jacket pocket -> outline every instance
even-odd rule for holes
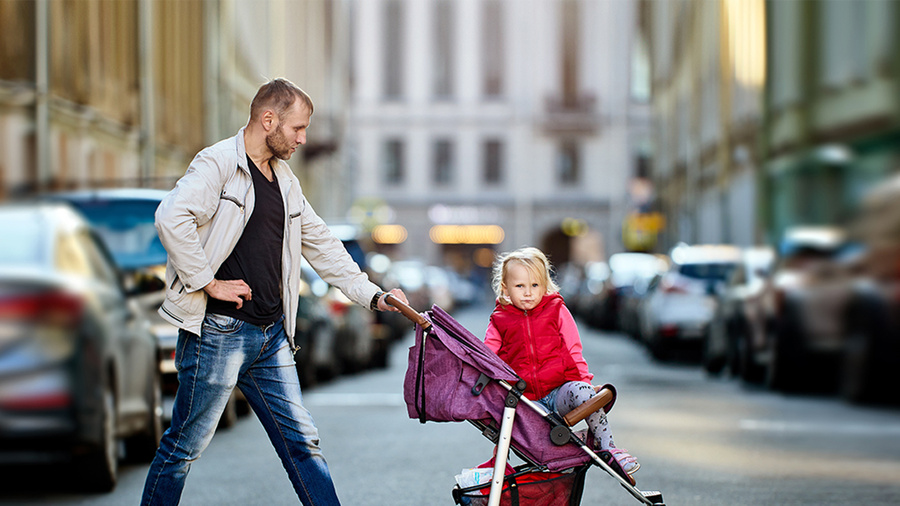
[[[220,200],[224,200],[232,203],[238,207],[241,213],[244,213],[245,206],[243,202],[237,197],[228,193],[224,188],[220,196]]]

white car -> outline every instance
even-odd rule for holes
[[[639,316],[640,336],[655,358],[665,359],[672,350],[678,347],[699,347],[704,340],[716,308],[716,295],[741,260],[741,249],[730,245],[678,245],[671,253],[672,265],[668,271],[654,279],[638,310]]]

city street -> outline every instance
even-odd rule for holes
[[[653,363],[638,344],[619,334],[604,334],[580,324],[585,356],[599,383],[615,383],[620,396],[609,418],[617,445],[628,449],[643,465],[635,477],[641,490],[661,490],[668,505],[895,505],[900,503],[900,410],[853,406],[831,397],[788,396],[745,386],[731,379],[707,377],[697,365]],[[341,500],[345,505],[429,505],[454,504],[450,494],[456,473],[490,459],[492,446],[470,423],[421,423],[408,418],[401,392],[411,334],[393,350],[389,368],[342,378],[306,392],[304,400],[315,417]],[[297,499],[259,423],[253,416],[242,418],[234,428],[218,433],[201,459],[194,463],[181,504],[193,506],[217,505],[294,504]],[[124,464],[117,489],[108,495],[87,495],[72,492],[58,474],[43,475],[37,480],[6,474],[0,492],[0,504],[115,505],[138,504],[147,465]],[[582,505],[629,505],[638,503],[598,467],[588,472]],[[476,335],[483,335],[490,307],[460,310],[456,318]]]

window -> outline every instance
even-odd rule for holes
[[[483,145],[483,179],[486,184],[499,184],[502,180],[503,172],[502,168],[503,162],[502,142],[498,140],[486,140]]]
[[[402,4],[400,0],[387,0],[384,4],[384,32],[383,75],[384,97],[388,99],[398,99],[403,93],[403,76],[404,72],[403,57],[403,32],[404,28]]]
[[[434,4],[434,14],[433,19],[434,27],[433,31],[434,38],[433,45],[434,49],[433,68],[433,90],[435,98],[448,98],[452,96],[454,91],[453,83],[455,58],[453,36],[455,25],[454,19],[453,0],[437,0]]]
[[[405,173],[403,159],[403,141],[394,139],[386,141],[383,148],[382,160],[384,179],[385,183],[395,184],[404,182]]]
[[[561,77],[561,82],[564,105],[573,106],[577,104],[579,91],[578,87],[580,26],[581,15],[578,0],[563,0],[560,5],[561,13],[562,58]]]
[[[487,97],[496,97],[502,95],[504,84],[504,43],[504,37],[502,4],[500,0],[485,0],[482,5],[481,46],[482,92]]]
[[[573,141],[565,141],[560,146],[557,157],[557,173],[559,182],[566,185],[571,185],[577,183],[580,177],[580,166],[579,151],[577,143]]]
[[[434,170],[433,175],[433,182],[438,185],[446,185],[452,182],[453,174],[453,145],[451,141],[447,140],[439,140],[434,143],[433,160],[433,166]]]

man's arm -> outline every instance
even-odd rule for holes
[[[200,240],[197,230],[199,225],[207,222],[215,212],[224,183],[214,159],[201,151],[194,159],[184,175],[176,184],[175,188],[162,200],[155,214],[155,223],[160,239],[179,278],[189,292],[202,289],[213,281],[214,275]]]

